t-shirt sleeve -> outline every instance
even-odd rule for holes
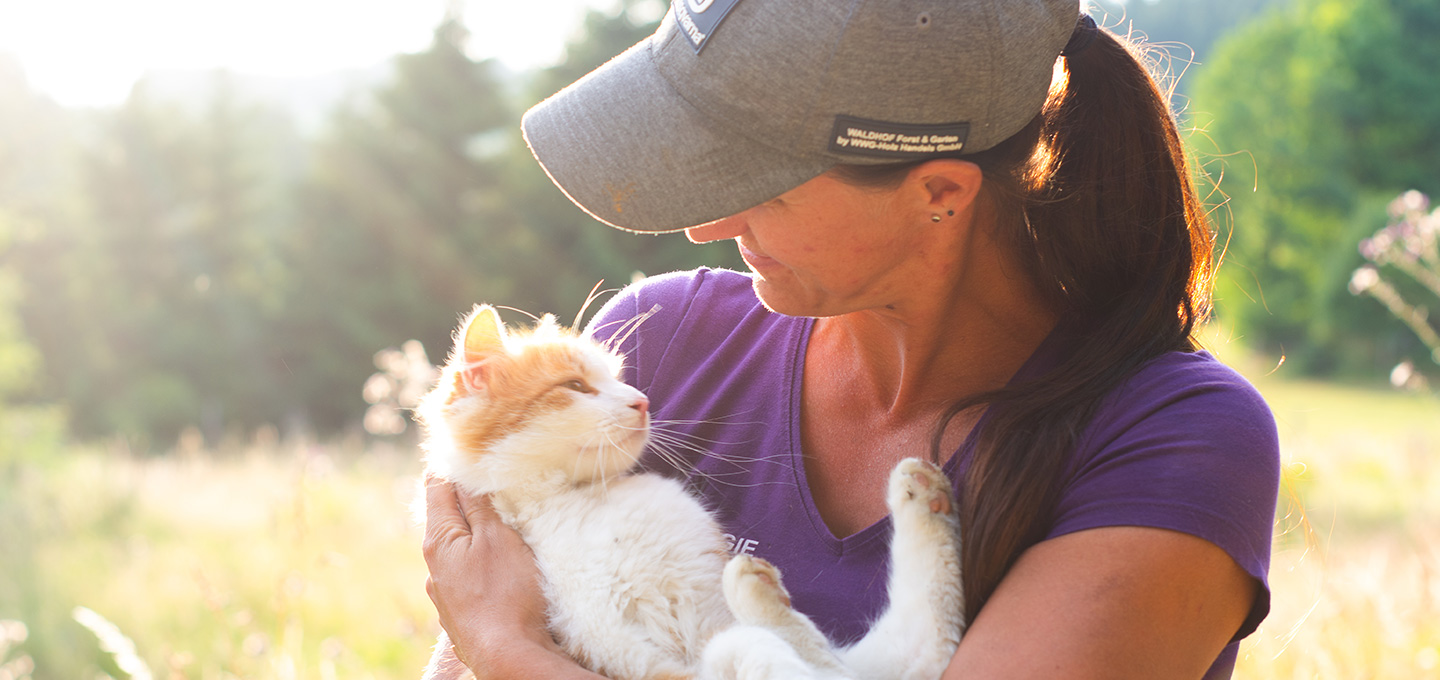
[[[1260,395],[1240,375],[1203,353],[1169,355],[1149,364],[1105,401],[1081,442],[1049,537],[1105,526],[1142,526],[1173,530],[1201,537],[1224,550],[1263,587],[1235,640],[1252,633],[1269,610],[1268,568],[1279,479],[1278,440],[1273,416]]]

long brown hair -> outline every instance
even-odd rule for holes
[[[1070,344],[1062,361],[1040,377],[952,404],[934,432],[931,452],[938,460],[944,427],[960,412],[988,403],[989,411],[966,475],[960,504],[966,620],[971,622],[1022,552],[1044,538],[1051,524],[1070,454],[1102,398],[1149,360],[1167,351],[1193,351],[1195,323],[1208,316],[1213,237],[1166,95],[1148,71],[1138,47],[1103,29],[1088,49],[1059,61],[1048,99],[1032,124],[996,147],[962,157],[979,165],[985,178],[981,196],[995,209],[1002,243],[1011,248],[1059,314]],[[897,182],[915,163],[898,166],[841,166],[832,171],[843,181],[872,186]]]

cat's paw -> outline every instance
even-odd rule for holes
[[[792,612],[791,599],[782,582],[779,570],[766,560],[748,555],[737,555],[730,560],[724,571],[723,582],[724,593],[733,613],[742,621],[759,625],[773,625],[788,618]]]
[[[955,514],[955,506],[951,493],[951,482],[938,467],[927,461],[916,458],[903,459],[893,470],[890,477],[887,501],[892,513],[898,515],[905,513],[924,513],[949,517]]]
[[[747,670],[733,674],[734,678],[795,679],[824,677],[837,679],[843,677],[843,669],[823,633],[804,615],[794,610],[777,568],[763,559],[747,555],[738,555],[730,560],[725,569],[723,583],[727,603],[740,625],[726,631],[748,640],[738,648]],[[780,642],[781,646],[766,652],[773,642]],[[711,661],[708,647],[706,661]]]

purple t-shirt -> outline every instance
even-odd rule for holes
[[[780,567],[794,604],[838,644],[857,640],[884,608],[890,525],[888,517],[848,537],[834,537],[814,506],[801,460],[800,405],[803,358],[814,319],[771,314],[755,298],[749,277],[729,270],[701,270],[651,277],[615,296],[590,324],[597,338],[624,337],[618,348],[626,357],[625,380],[649,395],[657,435],[644,464],[653,471],[680,476],[715,511],[735,550],[763,557]],[[1224,549],[1259,583],[1266,584],[1279,473],[1277,440],[1273,417],[1260,396],[1243,378],[1204,352],[1175,353],[1153,359],[1105,400],[1078,444],[1048,537],[1104,526],[1145,526],[1175,530],[1201,537]],[[1242,628],[1205,678],[1230,678],[1240,638],[1253,631],[1270,607],[1267,584]],[[1038,371],[1064,342],[1058,333],[1045,340],[1020,373]],[[957,486],[970,441],[944,467]],[[624,323],[658,306],[658,310],[631,332]]]

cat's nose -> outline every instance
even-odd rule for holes
[[[646,413],[648,410],[648,399],[642,396],[628,406],[642,414]]]

